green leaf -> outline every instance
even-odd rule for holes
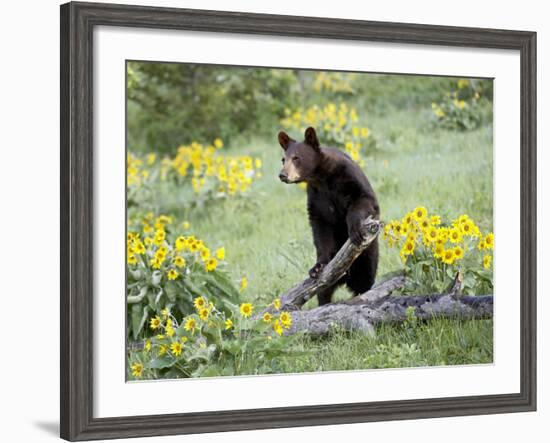
[[[171,367],[174,365],[175,361],[171,356],[166,355],[164,356],[153,359],[149,362],[147,366],[151,369],[162,369],[166,368]]]
[[[177,293],[177,287],[175,283],[171,282],[167,282],[165,286],[164,287],[164,291],[167,297],[171,302],[175,302]]]
[[[236,289],[228,275],[219,271],[214,271],[205,275],[204,278],[205,281],[210,284],[221,290],[228,299],[233,302],[237,303],[240,297],[239,291]]]
[[[147,319],[149,310],[147,306],[144,307],[140,304],[134,304],[131,311],[132,331],[133,336],[134,340],[136,340],[144,325]]]

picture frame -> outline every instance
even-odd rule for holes
[[[306,17],[72,2],[61,6],[61,96],[60,217],[61,221],[60,368],[61,437],[69,441],[198,433],[410,419],[532,411],[536,410],[536,33],[532,32]],[[93,354],[94,284],[94,193],[93,148],[94,102],[93,79],[94,29],[98,26],[246,34],[285,37],[326,39],[471,48],[505,49],[520,52],[520,160],[521,213],[520,218],[520,358],[520,392],[491,395],[430,398],[339,404],[325,404],[302,406],[111,417],[94,417],[94,358]]]

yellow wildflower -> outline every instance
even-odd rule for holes
[[[488,249],[494,249],[494,234],[491,232],[485,236],[485,248]]]
[[[475,227],[474,223],[470,220],[468,220],[461,224],[460,223],[460,228],[462,232],[463,235],[470,236],[474,235],[475,231]]]
[[[254,309],[253,305],[250,303],[242,303],[240,307],[240,312],[242,316],[246,318],[250,317]]]
[[[273,322],[272,327],[273,329],[275,333],[276,333],[280,336],[281,336],[283,332],[283,328],[281,323],[279,319],[277,319]]]
[[[208,318],[210,311],[208,308],[204,308],[199,311],[199,315],[200,319],[204,321]]]
[[[154,330],[159,328],[161,325],[161,320],[159,316],[154,316],[150,321],[150,328]]]
[[[462,234],[461,230],[457,227],[453,228],[452,228],[449,233],[449,238],[452,243],[458,243],[462,241]]]
[[[438,258],[442,259],[445,252],[445,248],[444,248],[443,244],[436,244],[435,248],[434,249],[434,255],[437,259]]]
[[[231,319],[227,319],[225,322],[225,329],[228,330],[232,328],[233,327],[233,323]]]
[[[220,260],[224,260],[225,258],[225,248],[223,247],[221,247],[217,249],[215,253],[217,258]]]
[[[173,261],[175,266],[179,268],[181,268],[185,267],[186,263],[185,259],[184,258],[180,256],[176,256]]]
[[[288,312],[285,311],[280,314],[279,319],[281,322],[284,328],[287,329],[292,325],[292,317],[289,312]]]
[[[246,277],[242,277],[240,284],[240,290],[242,291],[246,289],[247,288],[248,282]]]
[[[184,329],[187,331],[195,332],[194,331],[197,326],[196,320],[192,317],[191,317],[187,319],[184,325]]]
[[[274,306],[276,310],[280,310],[281,306],[281,300],[278,298],[273,301],[273,306]]]
[[[193,303],[196,310],[198,311],[206,307],[206,300],[201,296],[195,298]]]
[[[438,238],[438,232],[437,228],[433,227],[428,228],[425,234],[425,238],[429,241],[427,242],[434,243]]]
[[[421,221],[425,219],[427,215],[427,209],[424,207],[418,207],[414,209],[413,216],[417,221]]]
[[[447,264],[453,264],[453,263],[455,259],[455,254],[453,249],[447,249],[449,250],[445,250],[442,256],[442,261]]]
[[[131,367],[133,377],[141,377],[142,375],[143,370],[143,366],[141,363],[137,362],[135,363],[133,363]]]
[[[172,354],[173,354],[176,356],[182,355],[183,345],[181,342],[175,342],[170,345],[171,350]]]
[[[414,253],[415,245],[415,243],[409,239],[405,242],[405,243],[402,249],[403,256],[404,255],[409,255]]]
[[[154,269],[158,269],[161,267],[163,260],[157,257],[155,257],[150,260],[150,264]]]
[[[483,258],[483,266],[486,270],[487,269],[491,267],[492,257],[491,255],[485,255]]]
[[[173,337],[175,335],[175,331],[173,327],[171,325],[167,325],[166,330],[166,335],[169,337]]]
[[[434,215],[430,217],[430,221],[431,225],[436,226],[440,225],[441,223],[441,219],[439,215]]]
[[[271,323],[272,317],[272,316],[269,312],[265,312],[262,317],[263,321],[267,323]]]
[[[459,246],[455,246],[455,248],[453,249],[455,257],[455,260],[459,260],[463,258],[464,256],[464,249]]]
[[[211,255],[211,253],[209,249],[205,247],[205,248],[202,249],[200,253],[201,257],[201,259],[205,262],[209,260]]]
[[[170,269],[167,274],[168,279],[171,280],[176,280],[179,275],[179,273],[174,269]]]
[[[206,263],[205,268],[207,272],[210,272],[216,269],[218,264],[218,262],[216,258],[210,258]]]
[[[181,251],[185,249],[188,244],[188,240],[184,237],[183,236],[179,236],[176,240],[175,242],[175,246],[178,251]]]

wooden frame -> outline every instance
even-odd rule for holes
[[[61,437],[67,441],[242,430],[466,415],[533,411],[536,407],[536,33],[530,32],[317,18],[86,3],[69,3],[61,6],[61,226]],[[407,43],[518,50],[521,58],[521,322],[521,390],[519,394],[510,394],[395,401],[161,415],[100,418],[93,418],[93,336],[92,332],[93,276],[93,224],[92,65],[93,28],[98,25],[242,33],[249,34]]]

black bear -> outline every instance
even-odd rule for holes
[[[309,271],[310,278],[317,278],[325,265],[331,260],[348,238],[356,245],[363,241],[361,223],[369,216],[379,219],[380,208],[375,194],[367,178],[359,166],[348,155],[337,149],[320,146],[315,130],[310,127],[305,130],[305,138],[303,142],[298,142],[292,139],[284,132],[279,132],[278,139],[284,151],[283,167],[279,175],[280,180],[286,183],[307,182],[307,208],[317,255],[317,262]],[[345,276],[334,285],[318,295],[319,305],[330,303],[332,295],[337,287],[345,283],[355,296],[370,289],[374,283],[378,262],[378,243],[375,239],[354,262]]]

